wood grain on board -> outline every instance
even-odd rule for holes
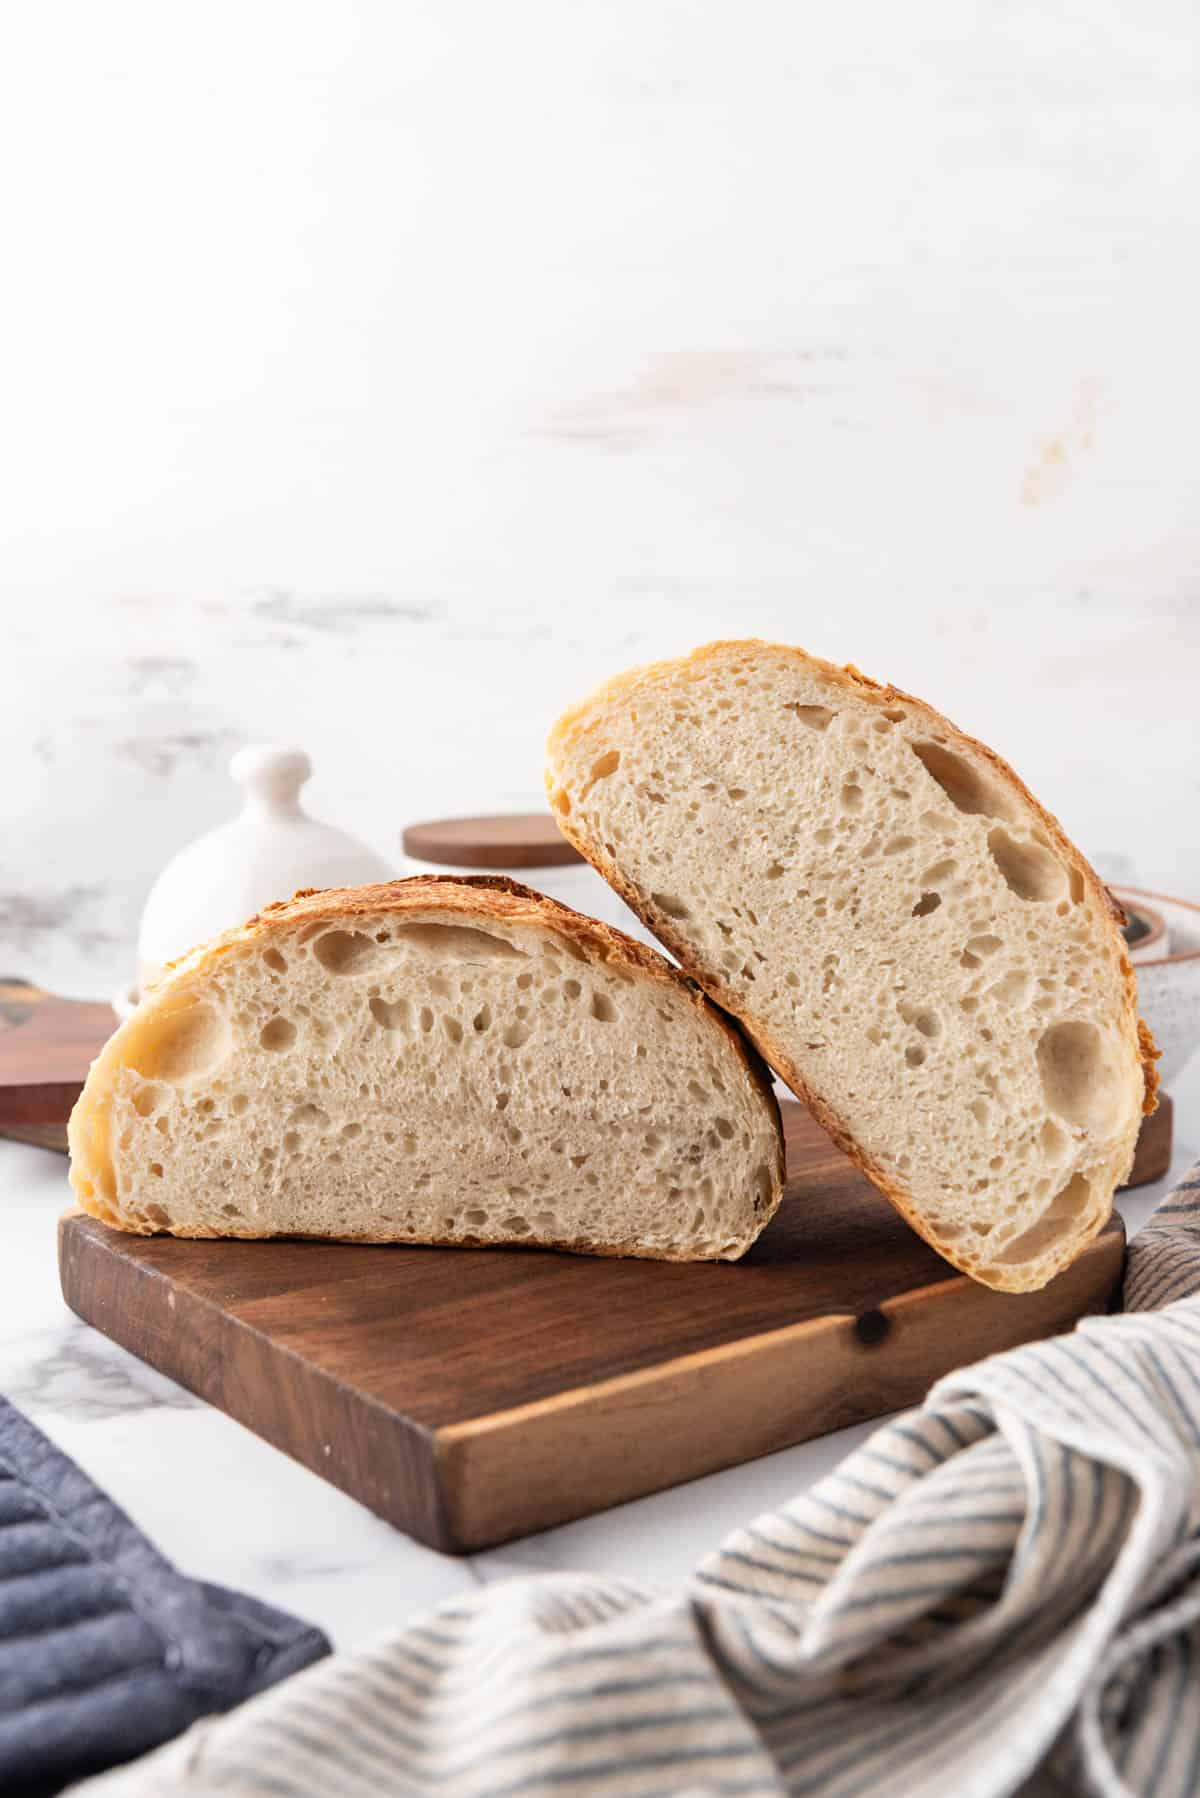
[[[0,978],[0,1135],[65,1150],[65,1125],[91,1062],[118,1022],[110,1004],[60,998],[18,978]]]
[[[566,865],[583,862],[583,857],[561,834],[550,812],[456,817],[412,823],[403,830],[401,842],[404,853],[415,860],[461,869],[493,868],[507,870]]]
[[[915,1402],[948,1369],[1059,1329],[1106,1305],[1122,1270],[1124,1234],[1117,1220],[1041,1294],[997,1295],[955,1272],[915,1235],[797,1104],[785,1105],[789,1187],[778,1215],[741,1263],[670,1264],[585,1257],[522,1249],[467,1250],[297,1242],[209,1242],[127,1236],[75,1211],[61,1220],[60,1264],[64,1296],[79,1315],[420,1540],[450,1553],[482,1549]]]

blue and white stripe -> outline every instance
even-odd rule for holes
[[[887,1425],[807,1495],[741,1530],[701,1566],[687,1591],[663,1595],[620,1582],[559,1575],[512,1582],[441,1610],[370,1653],[328,1660],[140,1762],[79,1789],[100,1798],[230,1794],[237,1798],[362,1798],[435,1792],[461,1798],[590,1793],[626,1798],[714,1798],[716,1794],[794,1794],[798,1798],[1000,1798],[1049,1761],[1063,1787],[1109,1798],[1195,1798],[1200,1792],[1200,1167],[1169,1197],[1130,1247],[1123,1315],[1086,1319],[1072,1335],[1010,1351],[940,1381],[921,1408]]]

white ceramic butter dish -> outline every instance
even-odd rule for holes
[[[300,749],[258,743],[244,748],[231,759],[230,774],[245,792],[241,811],[232,820],[189,844],[170,861],[156,879],[144,906],[138,938],[136,987],[114,996],[113,1004],[123,1018],[133,1009],[140,991],[170,962],[197,944],[241,922],[268,903],[290,897],[299,888],[359,885],[396,878],[396,870],[366,845],[346,833],[311,817],[300,804],[300,790],[312,773],[311,759]]]

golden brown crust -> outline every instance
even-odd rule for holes
[[[891,685],[875,681],[850,663],[840,667],[795,646],[746,639],[713,641],[684,657],[646,665],[610,678],[557,720],[547,738],[546,789],[560,829],[722,1009],[732,1014],[769,1063],[852,1162],[871,1180],[918,1234],[954,1265],[998,1290],[1016,1292],[1030,1289],[1019,1271],[988,1268],[985,1273],[957,1248],[943,1241],[915,1211],[908,1194],[861,1148],[842,1120],[815,1093],[777,1039],[752,1016],[741,997],[714,973],[702,967],[670,921],[647,907],[602,844],[593,843],[572,820],[568,798],[554,778],[553,765],[558,746],[569,744],[600,708],[651,685],[680,677],[700,679],[708,663],[739,653],[755,656],[764,650],[819,670],[828,681],[885,706],[903,705],[980,757],[1026,801],[1066,861],[1096,898],[1113,927],[1113,947],[1123,979],[1126,1026],[1136,1030],[1144,1082],[1143,1111],[1156,1109],[1158,1050],[1146,1023],[1138,1018],[1136,978],[1119,928],[1126,916],[1098,875],[1064,832],[1058,820],[1037,799],[1007,762],[988,746],[974,739],[926,702]],[[1055,1262],[1044,1264],[1046,1282],[1070,1263],[1107,1222],[1107,1214],[1073,1237]]]
[[[649,1249],[631,1237],[615,1243],[579,1237],[547,1243],[536,1242],[528,1236],[492,1237],[486,1239],[472,1235],[405,1237],[364,1232],[339,1234],[300,1232],[259,1233],[234,1227],[218,1232],[198,1227],[188,1230],[175,1223],[169,1233],[183,1240],[308,1241],[364,1246],[385,1246],[411,1248],[438,1247],[489,1249],[533,1249],[549,1253],[581,1254],[599,1258],[630,1258],[674,1264],[694,1264],[698,1261],[728,1261],[731,1257]],[[111,1216],[80,1201],[78,1208],[127,1234],[151,1235],[164,1233],[151,1226]],[[764,1229],[773,1212],[763,1214]]]
[[[771,1201],[762,1213],[759,1228],[765,1227],[782,1198],[785,1169],[781,1119],[771,1077],[756,1049],[733,1020],[709,1001],[699,983],[669,964],[660,954],[608,925],[504,876],[423,876],[347,889],[299,889],[290,900],[273,902],[233,928],[166,965],[147,997],[152,1002],[169,1000],[172,990],[208,969],[214,960],[245,944],[285,936],[300,923],[338,923],[366,916],[436,912],[549,929],[600,957],[685,993],[696,1009],[726,1037],[773,1122],[777,1145]],[[95,1088],[119,1055],[123,1025],[99,1056],[71,1118],[72,1180],[80,1206],[105,1222],[136,1233],[151,1234],[150,1228],[123,1215],[116,1197],[94,1192],[83,1162],[93,1158]],[[698,1259],[693,1255],[647,1252],[630,1239],[614,1243],[579,1239],[556,1247],[593,1255],[616,1257],[630,1255],[666,1261]],[[463,1237],[429,1239],[430,1245],[530,1247],[529,1237],[514,1236],[506,1242]],[[340,1240],[364,1242],[394,1242],[396,1238],[359,1233]],[[230,1227],[221,1237],[253,1237],[254,1232]],[[177,1228],[173,1233],[212,1236],[209,1231],[186,1232]]]
[[[1158,1047],[1149,1028],[1144,1019],[1138,1018],[1138,1033],[1144,1083],[1144,1091],[1142,1109],[1143,1115],[1150,1115],[1158,1109],[1159,1074],[1156,1063],[1163,1053]]]
[[[748,1072],[778,1111],[770,1078],[756,1049],[729,1015],[710,1003],[700,983],[657,953],[616,928],[504,876],[421,876],[347,889],[299,889],[290,900],[274,902],[239,925],[166,966],[154,990],[162,990],[171,978],[188,973],[205,961],[251,939],[283,933],[298,921],[338,921],[380,912],[409,914],[435,906],[461,915],[551,928],[580,945],[598,951],[602,958],[633,969],[685,993],[724,1032],[744,1062]],[[474,895],[488,894],[483,903]]]

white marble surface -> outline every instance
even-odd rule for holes
[[[140,0],[61,0],[13,11],[0,60],[1,213],[9,278],[0,286],[0,637],[5,677],[5,777],[0,783],[0,970],[102,996],[129,974],[139,905],[165,855],[228,814],[228,753],[249,738],[301,740],[316,759],[312,808],[393,855],[405,819],[537,801],[542,733],[553,712],[603,673],[722,634],[779,635],[925,694],[1008,755],[1110,877],[1200,897],[1194,709],[1200,658],[1196,193],[1200,187],[1200,100],[1192,0],[1131,9],[1124,1],[809,5],[451,0],[213,0],[201,13]],[[355,1642],[451,1590],[520,1565],[595,1566],[669,1578],[733,1523],[796,1489],[845,1445],[836,1438],[463,1564],[424,1552],[63,1315],[52,1266],[62,1162],[0,1144],[0,1381],[190,1569],[270,1594]],[[1180,1089],[1179,1142],[1200,1143],[1195,1063]]]
[[[6,263],[23,276],[0,283],[0,596],[6,735],[0,798],[0,963],[103,994],[125,970],[139,905],[166,852],[225,815],[228,752],[248,738],[302,739],[317,760],[312,806],[389,852],[405,819],[536,800],[543,732],[554,711],[606,672],[722,634],[779,635],[923,693],[1007,754],[1109,875],[1200,897],[1194,710],[1200,655],[1200,487],[1197,483],[1200,95],[1192,1],[1020,0],[1001,6],[619,0],[583,8],[548,0],[213,0],[200,14],[143,0],[60,0],[13,10],[0,59],[0,147]]]

